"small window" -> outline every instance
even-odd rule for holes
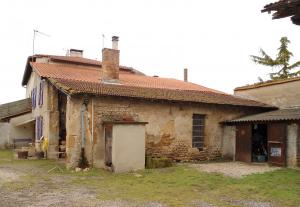
[[[201,114],[193,114],[193,120],[192,137],[192,147],[197,148],[202,151],[204,146],[204,137],[205,119],[205,115]]]

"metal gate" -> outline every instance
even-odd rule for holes
[[[252,152],[251,154],[252,148],[252,129],[251,124],[246,124],[244,125],[237,125],[236,128],[236,153],[235,157],[236,161],[248,162],[249,164],[252,160],[251,158]]]
[[[269,157],[268,162],[273,165],[280,166],[285,166],[286,164],[286,124],[282,123],[270,123],[268,126],[268,151]]]

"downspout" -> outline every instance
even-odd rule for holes
[[[92,106],[92,110],[91,108],[92,112],[92,127],[91,131],[92,135],[91,138],[92,148],[92,152],[91,161],[92,161],[91,164],[92,168],[93,166],[93,159],[94,145],[94,141],[93,143],[94,137],[94,101],[93,96],[91,102]]]
[[[81,148],[83,149],[85,146],[85,142],[86,138],[85,133],[84,116],[84,114],[86,110],[86,105],[84,102],[81,107]]]

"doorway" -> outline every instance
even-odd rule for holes
[[[257,162],[267,162],[268,160],[268,125],[266,124],[252,123],[254,124],[248,123],[250,124],[245,124],[237,125],[236,138],[236,153],[235,158],[237,161],[248,162],[246,163]]]
[[[112,125],[106,125],[104,129],[105,145],[105,165],[109,167],[112,167],[112,132],[113,128]]]
[[[267,124],[252,124],[252,138],[251,143],[252,141],[251,148],[251,158],[252,162],[267,162],[268,160],[268,135],[267,130],[268,132],[268,128]]]

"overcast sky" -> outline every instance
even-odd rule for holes
[[[24,98],[25,92],[21,84],[27,56],[32,55],[33,28],[50,35],[50,37],[40,35],[35,38],[35,54],[49,54],[64,55],[69,48],[84,49],[84,57],[101,60],[102,34],[106,36],[105,47],[111,47],[111,35],[119,35],[120,61],[122,65],[131,66],[151,76],[169,77],[183,80],[183,68],[189,68],[189,81],[226,92],[231,94],[235,87],[256,82],[258,76],[265,77],[271,69],[254,64],[250,61],[249,55],[258,53],[261,47],[274,56],[279,45],[279,39],[283,36],[287,36],[291,42],[290,48],[294,54],[294,60],[300,59],[300,27],[292,24],[289,18],[281,20],[271,20],[270,14],[260,12],[264,5],[276,0],[232,0],[228,1],[220,0],[211,1],[193,0],[104,0],[88,0],[82,1],[68,0],[0,0],[0,9],[1,34],[0,43],[0,85],[1,91],[0,104]]]

